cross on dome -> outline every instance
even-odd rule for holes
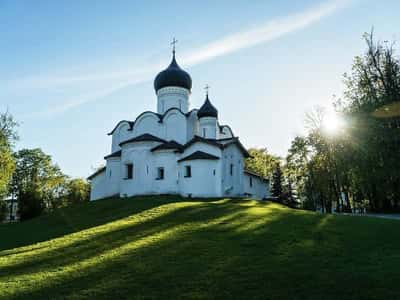
[[[204,88],[206,92],[206,96],[208,96],[210,87],[207,83]]]
[[[171,43],[171,44],[173,48],[172,51],[173,49],[173,53],[175,56],[175,48],[178,41],[179,40],[174,39],[176,38],[174,37]]]

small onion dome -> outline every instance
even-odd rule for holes
[[[156,92],[160,89],[166,87],[172,86],[185,88],[190,91],[192,87],[192,80],[190,76],[187,72],[180,68],[175,59],[175,53],[173,53],[173,57],[171,62],[169,66],[164,70],[159,73],[156,77],[154,81],[154,88]]]
[[[212,105],[208,97],[208,95],[207,93],[206,99],[204,103],[201,107],[197,113],[198,118],[207,117],[211,117],[218,118],[218,112],[216,108]]]

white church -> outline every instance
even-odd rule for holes
[[[104,157],[106,165],[87,178],[91,181],[91,200],[114,196],[127,197],[138,195],[176,194],[186,197],[251,197],[257,199],[266,198],[269,194],[269,185],[268,180],[252,172],[245,170],[244,160],[250,155],[228,125],[220,125],[218,118],[218,111],[212,104],[207,94],[204,104],[198,109],[190,109],[190,101],[192,82],[191,76],[178,65],[175,58],[175,49],[170,65],[156,76],[153,84],[157,98],[157,112],[147,111],[142,113],[133,121],[124,120],[119,122],[109,134],[112,138],[111,153]]]

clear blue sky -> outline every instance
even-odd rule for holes
[[[230,125],[246,146],[266,147],[273,153],[284,156],[294,136],[303,132],[304,113],[317,105],[330,106],[333,94],[340,95],[342,91],[342,74],[350,69],[353,57],[366,49],[361,37],[374,26],[377,39],[398,40],[400,1],[346,0],[221,1],[28,1],[0,0],[0,111],[9,110],[21,124],[19,130],[21,139],[17,148],[40,147],[54,159],[66,173],[74,177],[90,175],[92,168],[102,163],[102,157],[110,152],[110,138],[106,135],[120,119],[133,119],[144,110],[156,110],[156,97],[152,86],[154,75],[169,63],[171,52],[169,43],[174,36],[178,39],[177,52],[178,61],[192,75],[193,85],[191,108],[200,106],[204,100],[204,84],[210,84],[210,98],[219,110],[221,123]]]

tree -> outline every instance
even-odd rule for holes
[[[275,167],[273,171],[272,178],[272,183],[271,192],[274,197],[277,197],[278,201],[282,202],[283,200],[283,184],[282,186],[283,180],[283,176],[280,163],[278,162],[276,162]]]
[[[39,215],[45,209],[52,209],[57,207],[60,196],[63,191],[63,187],[66,177],[60,170],[58,166],[52,163],[51,156],[46,154],[40,149],[23,149],[15,153],[16,169],[13,178],[13,193],[17,196],[19,208],[21,215],[21,220]]]
[[[67,181],[66,183],[65,196],[66,202],[69,204],[75,204],[87,201],[89,201],[90,191],[90,186],[88,182],[86,180],[78,178],[79,179],[72,179]]]
[[[7,201],[0,200],[0,224],[2,220],[4,220],[5,217],[8,212],[8,206],[6,202]]]
[[[3,113],[0,113],[0,222],[3,220],[8,206],[6,202],[4,201],[4,197],[8,194],[8,190],[11,178],[13,173],[15,169],[15,162],[13,158],[12,151],[15,142],[18,138],[16,128],[18,125],[14,120],[11,114],[7,112]]]
[[[298,136],[292,142],[287,154],[286,159],[285,172],[285,176],[290,184],[291,188],[296,191],[295,198],[299,201],[302,208],[314,210],[315,208],[315,197],[309,185],[311,181],[312,173],[309,167],[309,163],[311,156],[311,150],[307,138]]]
[[[31,186],[24,190],[20,191],[18,197],[19,210],[20,220],[27,220],[39,216],[44,211],[45,207],[45,203],[38,187]]]
[[[278,157],[273,155],[268,152],[266,148],[252,148],[248,150],[251,157],[245,160],[245,168],[258,174],[266,178],[270,178],[273,172],[275,164],[279,159]]]
[[[8,186],[15,168],[15,164],[12,153],[12,149],[16,140],[19,138],[16,132],[16,128],[18,125],[14,120],[12,116],[7,112],[0,114],[0,200],[7,194]]]
[[[335,208],[338,212],[347,211],[368,205],[370,210],[377,211],[400,211],[400,124],[400,61],[394,54],[393,44],[375,42],[372,33],[363,35],[367,45],[365,54],[355,58],[350,75],[345,73],[345,91],[342,99],[337,100],[334,105],[334,109],[346,122],[346,127],[334,136],[327,135],[322,125],[326,114],[321,108],[307,114],[308,134],[303,138],[296,138],[288,152],[286,168],[288,172],[286,176],[295,184],[295,188],[305,207],[319,207],[328,212]]]

